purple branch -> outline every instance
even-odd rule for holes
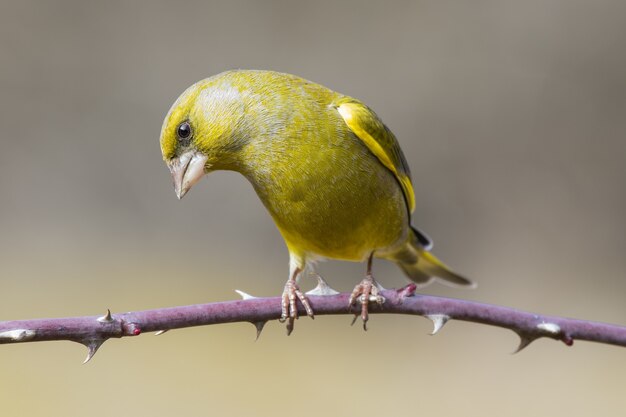
[[[89,351],[86,361],[90,359],[106,339],[138,335],[145,332],[163,331],[194,326],[238,322],[250,322],[255,325],[259,334],[267,321],[281,318],[280,298],[255,298],[241,292],[243,300],[231,301],[113,314],[108,313],[101,317],[95,316],[48,319],[21,320],[0,322],[0,344],[56,340],[69,340],[86,345]],[[517,333],[521,339],[519,351],[538,338],[546,337],[562,341],[570,347],[574,340],[585,340],[622,346],[626,346],[626,327],[608,324],[550,316],[545,316],[498,306],[463,300],[416,294],[414,283],[401,289],[381,291],[385,301],[382,305],[370,304],[370,313],[407,314],[425,316],[434,322],[433,334],[438,332],[448,320],[453,319],[492,325],[509,329]],[[349,294],[344,293],[327,296],[308,296],[316,315],[343,314],[359,314],[360,307],[347,308]],[[299,314],[304,315],[304,311],[299,304]]]

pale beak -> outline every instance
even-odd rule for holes
[[[177,158],[170,160],[167,164],[172,176],[176,194],[179,200],[188,192],[190,188],[204,176],[205,172],[205,167],[207,160],[207,156],[197,151],[193,150],[184,153]]]

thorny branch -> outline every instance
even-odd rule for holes
[[[0,323],[0,344],[57,340],[68,340],[86,345],[89,351],[85,362],[91,359],[98,349],[107,339],[139,335],[146,332],[157,332],[194,326],[238,322],[249,322],[256,326],[258,336],[267,321],[279,319],[282,314],[279,297],[257,298],[238,291],[244,300],[220,302],[115,314],[108,313],[102,316],[6,321]],[[571,346],[574,340],[584,340],[626,347],[626,327],[602,323],[551,316],[545,316],[504,307],[457,299],[416,294],[414,283],[400,289],[383,290],[381,294],[386,300],[380,305],[370,303],[370,313],[422,315],[434,322],[434,335],[451,319],[480,323],[510,329],[520,336],[521,341],[517,351],[521,350],[540,337],[553,338]],[[310,303],[317,315],[344,314],[360,314],[360,307],[347,308],[349,293],[319,296],[309,295]],[[300,314],[306,314],[299,304]]]

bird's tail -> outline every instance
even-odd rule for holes
[[[467,287],[474,287],[475,283],[468,279],[454,272],[428,250],[433,246],[428,237],[417,229],[412,229],[412,234],[406,244],[401,249],[394,253],[388,258],[396,263],[413,282],[424,285],[437,278],[451,285]]]

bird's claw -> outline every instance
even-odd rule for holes
[[[282,323],[287,322],[287,334],[289,335],[293,330],[294,322],[298,317],[297,300],[300,300],[308,316],[314,319],[314,313],[306,296],[300,289],[295,281],[296,280],[288,280],[284,288],[281,305],[281,318],[278,320]]]
[[[356,285],[349,298],[349,308],[351,309],[354,304],[358,301],[361,303],[361,318],[363,322],[363,329],[367,331],[367,322],[369,318],[368,307],[370,302],[374,302],[381,305],[385,302],[385,298],[380,295],[380,289],[378,285],[371,275],[368,274],[358,285]],[[358,315],[355,315],[352,324],[356,322]]]

